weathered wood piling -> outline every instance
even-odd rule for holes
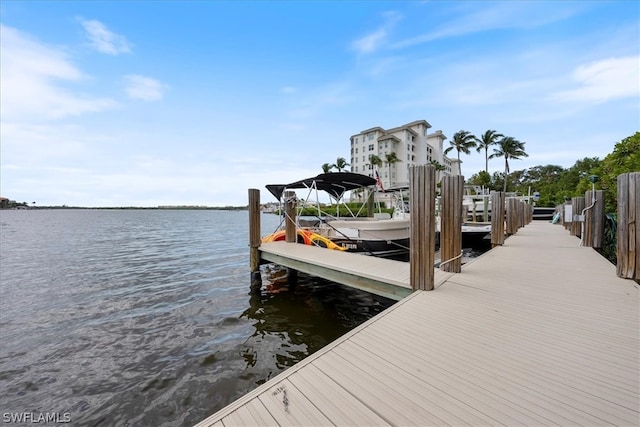
[[[582,233],[583,213],[584,208],[585,209],[585,197],[572,197],[572,208],[573,216],[571,224],[570,233],[573,236],[581,237]]]
[[[411,230],[410,243],[410,283],[413,290],[434,290],[435,234],[436,230],[435,203],[435,167],[431,165],[411,166],[409,171],[410,179],[410,210],[411,214],[410,223]]]
[[[592,191],[590,190],[585,193],[585,203],[589,206],[585,211],[583,228],[584,232],[581,239],[581,245],[586,247],[601,248],[603,243],[604,229],[604,193],[602,190]]]
[[[491,232],[491,239],[492,247],[503,245],[505,237],[505,196],[503,192],[493,191],[491,194],[491,225],[492,223]]]
[[[250,266],[251,282],[250,287],[252,291],[256,291],[260,289],[262,285],[261,281],[260,266],[260,256],[259,247],[261,243],[261,226],[260,193],[259,189],[249,189],[248,192],[249,224],[249,237],[250,259]]]
[[[294,191],[285,191],[284,195],[285,203],[285,238],[286,242],[296,242],[297,238],[296,217],[296,195]]]
[[[508,198],[506,201],[506,232],[507,236],[514,235],[517,231],[518,227],[517,218],[518,200],[514,198]]]
[[[619,277],[637,280],[640,280],[640,228],[637,223],[640,219],[640,172],[620,174],[617,178],[617,208],[618,214],[617,237],[617,274]]]
[[[462,205],[464,186],[464,176],[443,176],[442,181],[441,190],[442,210],[441,214],[440,247],[442,262],[440,267],[443,271],[459,273],[461,269],[462,236],[461,231],[463,219],[462,216]],[[475,207],[474,209],[474,219],[475,217]]]

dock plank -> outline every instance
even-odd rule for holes
[[[386,421],[375,413],[371,409],[342,387],[336,387],[336,382],[315,366],[312,364],[300,371],[290,377],[292,383],[307,396],[313,396],[315,405],[329,418],[334,425],[340,425],[351,426],[360,424],[365,425],[386,425]]]
[[[284,426],[323,425],[331,425],[331,421],[302,393],[287,378],[277,383],[277,386],[261,394],[259,398],[273,417],[277,425]]]
[[[561,227],[546,223],[533,223],[507,239],[504,244],[463,266],[461,274],[440,275],[434,292],[418,291],[202,422],[199,426],[248,424],[269,425],[640,425],[640,296],[638,283],[616,277],[615,268],[592,249],[578,246],[579,239],[572,237]],[[273,393],[284,386],[291,395],[288,414],[283,408],[281,396]],[[248,411],[257,401],[266,412],[258,416]]]
[[[339,381],[340,386],[345,388],[352,394],[357,395],[359,400],[361,401],[379,416],[393,425],[409,425],[420,419],[429,424],[446,425],[445,421],[433,414],[416,396],[412,396],[405,390],[398,390],[397,384],[388,382],[384,371],[366,369],[359,363],[363,360],[354,361],[344,356],[340,352],[332,351],[323,358],[319,359],[313,364],[336,381]]]
[[[369,338],[369,342],[390,342],[397,350],[394,357],[398,363],[409,355],[420,354],[421,350],[427,352],[429,365],[427,373],[430,378],[439,370],[449,373],[448,382],[455,382],[452,373],[471,389],[483,388],[492,390],[492,393],[530,407],[538,404],[548,408],[560,401],[559,396],[571,396],[571,406],[579,406],[585,401],[589,402],[589,407],[584,406],[582,412],[589,411],[591,405],[598,405],[598,411],[609,413],[609,417],[617,418],[620,413],[632,408],[638,397],[631,392],[619,391],[618,388],[592,379],[584,379],[581,370],[574,368],[573,372],[566,373],[560,369],[549,369],[547,361],[538,357],[530,348],[523,348],[521,353],[515,354],[498,350],[500,346],[483,348],[482,343],[471,339],[477,333],[471,327],[458,330],[440,329],[443,336],[431,341],[422,340],[419,334],[402,334],[406,329],[405,325],[388,325],[378,324],[375,330],[376,336]],[[366,334],[359,334],[351,340],[365,347],[370,346],[367,342]],[[419,361],[426,362],[418,357],[412,360],[417,364],[409,367],[417,372],[421,371]],[[547,389],[558,395],[547,401],[543,396]],[[479,360],[469,360],[468,353],[472,354]],[[599,393],[602,399],[592,399],[595,393]],[[499,390],[507,390],[507,394],[499,394]],[[617,405],[610,405],[608,401],[616,401]],[[633,412],[627,412],[627,417],[633,417]],[[523,402],[519,401],[524,396],[528,396]],[[581,415],[571,414],[574,419]],[[526,384],[526,388],[522,389],[522,384]],[[537,343],[531,343],[532,347]]]

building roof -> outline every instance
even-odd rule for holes
[[[425,120],[418,120],[406,124],[403,126],[409,127],[418,125],[422,124],[426,126],[426,128],[431,128],[432,126]]]
[[[443,134],[444,133],[440,130],[438,130],[434,132],[427,135],[427,138],[438,137],[442,138],[443,140],[448,138]]]
[[[378,126],[368,129],[365,130],[360,133],[362,134],[369,133],[374,131],[378,131],[385,132],[385,129],[382,128]]]
[[[383,141],[391,139],[396,141],[397,142],[401,142],[401,140],[397,137],[394,135],[390,134],[386,134],[378,138],[378,141]]]

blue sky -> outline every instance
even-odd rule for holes
[[[423,119],[450,138],[461,128],[478,135],[491,128],[525,142],[529,158],[513,162],[512,170],[553,163],[567,168],[583,157],[605,157],[618,141],[640,130],[640,3],[635,1],[374,2],[110,1],[95,2],[23,1],[4,0],[0,8],[1,30],[0,189],[3,197],[43,205],[112,206],[203,205],[218,206],[247,204],[247,188],[261,188],[263,202],[273,201],[263,185],[292,181],[320,173],[322,164],[343,156],[350,161],[349,137],[373,126],[388,128]],[[483,154],[462,155],[462,171],[468,177],[484,168]],[[490,170],[502,170],[501,158],[490,162]]]

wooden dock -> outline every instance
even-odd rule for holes
[[[410,295],[412,291],[410,284],[410,269],[408,263],[345,252],[324,249],[319,247],[294,243],[280,242],[262,244],[259,249],[263,260],[271,262],[299,271],[392,299],[399,300]],[[443,280],[451,274],[440,272],[436,279]]]
[[[635,282],[616,277],[616,268],[592,249],[578,246],[580,241],[559,226],[534,222],[521,229],[501,245],[464,266],[461,273],[438,277],[435,291],[417,291],[387,310],[198,424],[198,426],[283,425],[606,425],[640,426],[640,308],[639,287]]]

